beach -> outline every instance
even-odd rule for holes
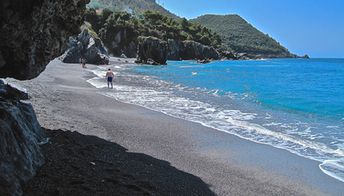
[[[157,175],[151,174],[144,177],[145,181],[157,188],[148,189],[152,186],[139,186],[141,191],[137,191],[137,195],[153,192],[173,196],[173,183],[161,180],[169,176],[174,179],[185,185],[178,192],[188,195],[194,190],[193,195],[209,195],[213,192],[217,195],[341,195],[344,191],[343,183],[332,178],[321,172],[318,162],[301,157],[284,150],[245,140],[235,136],[188,121],[176,118],[138,106],[120,102],[101,94],[105,89],[97,89],[85,81],[93,77],[91,72],[77,64],[64,64],[57,60],[53,60],[42,74],[33,80],[21,82],[9,80],[8,81],[26,89],[30,96],[30,100],[36,112],[39,121],[42,127],[51,130],[59,130],[60,134],[72,137],[76,140],[84,138],[80,135],[73,137],[69,131],[88,136],[97,136],[88,139],[92,141],[101,139],[128,149],[128,153],[141,153],[148,157],[141,162],[146,164],[148,159],[159,160],[176,169],[156,170]],[[53,173],[45,176],[54,176],[54,166],[39,171],[37,176],[30,181],[26,191],[27,195],[33,194],[35,190],[49,186],[35,186],[43,181],[40,172]],[[135,179],[139,178],[135,174],[136,169],[128,167],[124,173],[133,175]],[[110,63],[120,66],[126,60],[118,59]],[[54,131],[48,131],[48,136],[55,138],[56,134]],[[183,175],[189,176],[191,180],[182,181]],[[88,183],[92,184],[92,179],[101,181],[101,178],[91,178]],[[61,142],[61,149],[66,141],[51,139]],[[123,179],[124,182],[129,183],[130,179]],[[159,175],[158,180],[150,180]],[[172,175],[180,172],[184,173],[179,175]],[[91,160],[89,166],[94,167]],[[91,153],[98,153],[94,149]],[[122,158],[122,162],[129,161]],[[93,65],[87,65],[90,69]],[[164,183],[168,188],[164,189]],[[50,167],[46,165],[42,167]]]

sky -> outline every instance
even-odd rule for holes
[[[300,55],[307,54],[314,58],[344,58],[344,0],[155,0],[161,5],[176,15],[190,19],[195,18],[204,14],[238,14],[258,29],[274,38],[293,53]]]

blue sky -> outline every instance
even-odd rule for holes
[[[344,58],[344,0],[158,0],[156,1],[172,12],[180,16],[190,19],[205,14],[238,14],[252,24],[257,28],[265,33],[267,33],[278,41],[292,52],[301,55],[308,54],[312,57],[337,57]]]

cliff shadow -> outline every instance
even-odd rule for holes
[[[128,152],[125,148],[117,144],[99,138],[94,136],[88,136],[75,132],[56,130],[46,130],[46,134],[50,139],[49,143],[42,146],[42,151],[45,157],[45,163],[39,170],[36,176],[27,183],[24,187],[24,195],[126,195],[215,195],[209,188],[200,178],[172,167],[169,162],[157,159],[144,154]]]

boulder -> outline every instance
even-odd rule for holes
[[[81,58],[82,58],[86,59],[86,62],[90,64],[97,64],[95,65],[104,64],[108,64],[109,62],[109,57],[107,51],[99,37],[92,30],[88,28],[84,28],[80,34],[76,37],[70,37],[69,40],[68,45],[69,49],[61,56],[62,62],[67,63],[79,63]]]
[[[83,14],[85,10],[85,4],[89,3],[89,0],[61,0],[57,1],[47,0],[27,0],[23,1],[17,0],[0,0],[0,36],[2,40],[0,43],[0,77],[12,77],[18,79],[31,79],[39,75],[45,68],[49,61],[61,55],[65,50],[65,41],[69,36],[77,34],[79,29],[75,26],[81,24],[83,18]]]
[[[167,42],[154,37],[146,37],[140,36],[138,39],[138,52],[137,59],[136,63],[148,64],[157,65],[165,65],[167,60],[167,56],[168,50]]]
[[[37,120],[33,109],[31,105],[26,103],[21,102],[21,99],[27,99],[28,95],[8,85],[5,85],[1,79],[0,82],[0,195],[22,195],[22,190],[21,186],[33,176],[38,168],[45,162],[40,150],[39,145],[44,139],[43,132]]]
[[[307,54],[305,54],[305,55],[300,58],[309,59],[310,59],[310,56]]]

